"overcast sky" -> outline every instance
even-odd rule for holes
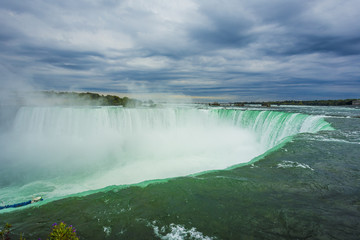
[[[85,91],[147,94],[160,93],[178,96],[190,96],[196,99],[237,101],[258,100],[360,98],[360,0],[245,0],[104,0],[62,0],[56,1],[34,0],[30,1],[14,0],[0,0],[0,77],[2,92],[7,91],[28,89],[70,91]]]

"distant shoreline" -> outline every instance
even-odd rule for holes
[[[281,101],[277,101],[255,102],[236,102],[230,103],[230,105],[237,106],[243,106],[251,104],[255,104],[260,105],[266,107],[285,105],[304,106],[360,106],[360,99],[342,99],[338,100],[324,100],[298,101],[291,100]],[[220,106],[225,105],[222,103],[212,102],[214,103],[209,103],[210,106]]]
[[[41,91],[37,92],[33,92],[24,94],[15,94],[7,99],[4,104],[0,101],[0,105],[16,105],[18,106],[25,105],[66,105],[64,106],[72,105],[89,105],[112,106],[135,107],[142,106],[153,107],[158,106],[152,100],[144,101],[126,97],[122,97],[112,94],[102,94],[91,92],[54,91]],[[340,99],[334,100],[328,99],[330,100],[295,100],[273,101],[268,101],[256,102],[252,101],[250,102],[246,101],[232,102],[199,102],[199,104],[205,104],[211,106],[230,106],[241,107],[247,105],[260,105],[264,107],[278,106],[283,105],[306,106],[360,106],[360,99]]]

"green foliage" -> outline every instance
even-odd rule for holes
[[[51,232],[50,232],[48,240],[78,240],[79,238],[76,234],[76,230],[72,225],[68,226],[65,223],[61,222],[60,224],[54,223]],[[12,225],[6,223],[3,229],[4,230],[0,230],[0,240],[11,240],[10,236]],[[22,232],[20,235],[20,240],[26,240],[23,236]]]
[[[10,230],[12,226],[13,225],[11,225],[7,223],[6,223],[3,229],[3,230],[0,231],[0,234],[1,240],[10,240],[10,235],[9,237],[11,230]]]
[[[60,99],[60,105],[91,105],[110,106],[114,106],[135,107],[139,106],[143,103],[141,101],[124,97],[123,98],[113,95],[102,95],[95,93],[88,92],[84,93],[68,92],[61,92],[47,91],[43,93],[47,97],[51,99],[55,98],[56,99]]]
[[[68,226],[66,226],[66,224],[62,222],[59,224],[54,223],[53,226],[51,233],[49,235],[49,240],[76,240],[80,239],[76,236],[76,230],[72,225]]]

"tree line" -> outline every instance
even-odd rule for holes
[[[262,104],[263,106],[278,105],[299,105],[318,106],[337,106],[356,105],[354,104],[360,101],[357,99],[342,99],[340,100],[322,100],[302,101],[289,100],[283,101],[278,101],[258,102],[235,102],[234,105],[254,104]]]
[[[103,95],[96,93],[87,92],[83,93],[71,92],[64,92],[46,91],[42,93],[49,99],[54,99],[60,100],[58,104],[65,105],[90,105],[111,106],[115,106],[134,107],[139,106],[143,103],[138,100],[125,97],[121,97],[113,95]]]

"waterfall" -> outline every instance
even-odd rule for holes
[[[211,111],[221,118],[230,120],[236,126],[253,131],[257,137],[257,141],[261,143],[261,145],[268,149],[278,144],[287,137],[306,132],[313,133],[323,130],[331,130],[333,129],[328,122],[325,121],[322,117],[296,113],[291,113],[272,111],[237,110],[217,109]]]
[[[260,111],[220,109],[172,108],[151,109],[147,108],[130,109],[119,107],[22,107],[17,113],[12,127],[7,134],[0,135],[0,167],[0,192],[4,198],[19,198],[39,192],[46,197],[57,197],[88,190],[98,189],[111,185],[131,184],[146,180],[176,177],[209,170],[222,169],[241,163],[245,163],[262,154],[291,136],[304,132],[315,132],[332,128],[322,117],[302,114],[270,111]]]

